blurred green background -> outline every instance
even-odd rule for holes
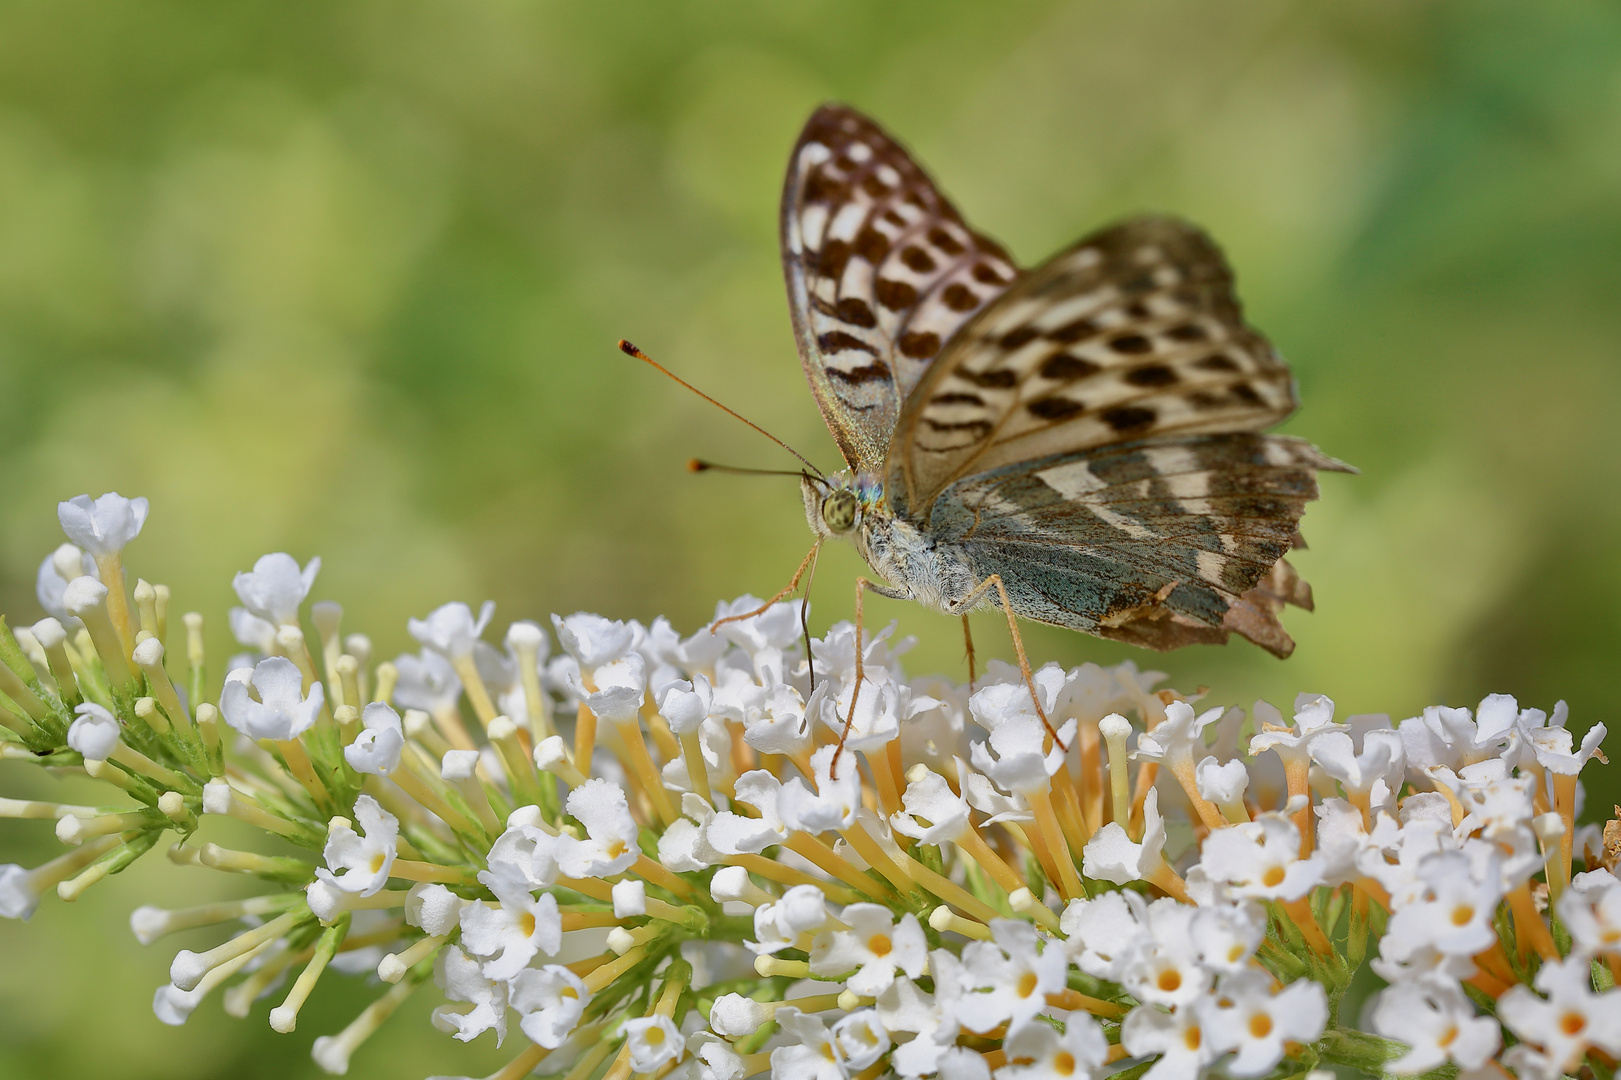
[[[1286,618],[1299,652],[1283,664],[1244,643],[1158,657],[1039,627],[1028,632],[1034,656],[1068,663],[1133,657],[1225,702],[1326,691],[1348,711],[1409,715],[1430,702],[1470,704],[1494,689],[1546,708],[1567,697],[1576,727],[1607,719],[1621,595],[1621,6],[1595,2],[1133,2],[457,3],[231,3],[9,0],[0,19],[0,611],[31,623],[35,567],[56,543],[55,502],[83,491],[148,495],[154,513],[128,564],[207,615],[221,660],[230,575],[274,549],[325,560],[315,598],[339,599],[387,657],[406,647],[405,620],[449,599],[495,599],[503,621],[583,609],[699,627],[720,598],[782,585],[808,544],[793,482],[684,474],[689,455],[762,466],[789,464],[779,450],[612,348],[623,335],[830,467],[836,459],[796,362],[776,250],[776,205],[788,147],[818,101],[840,98],[868,110],[911,144],[969,218],[1031,263],[1113,217],[1145,208],[1183,213],[1211,229],[1237,268],[1249,313],[1295,365],[1305,406],[1288,426],[1364,472],[1325,478],[1297,564],[1316,588],[1319,611]],[[313,1077],[309,1039],[342,1023],[377,991],[329,977],[295,1036],[225,1018],[215,998],[183,1030],[161,1027],[148,1010],[174,946],[138,947],[123,922],[137,902],[185,903],[223,888],[204,873],[150,860],[71,907],[48,901],[30,924],[0,923],[0,1077]],[[351,1076],[485,1073],[506,1056],[429,1030],[430,989],[356,1058]],[[921,638],[911,669],[962,672],[954,621],[880,600],[870,609]],[[857,556],[843,549],[821,563],[814,622],[847,616]],[[0,821],[0,857],[34,864],[57,849],[43,825]],[[73,794],[54,779],[0,768],[5,794]],[[1007,654],[993,616],[980,618],[980,647]]]

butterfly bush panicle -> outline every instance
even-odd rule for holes
[[[235,581],[244,606],[230,621],[247,653],[222,673],[208,672],[199,615],[184,616],[183,644],[171,651],[167,590],[124,580],[123,550],[146,521],[146,502],[109,495],[62,504],[68,544],[42,563],[40,597],[51,616],[0,634],[0,757],[88,775],[115,788],[95,807],[0,798],[0,815],[52,822],[66,853],[35,867],[0,866],[0,915],[26,919],[50,892],[68,901],[161,845],[180,874],[215,871],[258,882],[256,896],[180,909],[137,908],[130,927],[142,944],[187,934],[152,1002],[159,1020],[178,1025],[216,991],[228,1013],[264,1012],[278,1033],[314,1027],[313,1060],[339,1074],[411,993],[437,993],[432,1025],[457,1040],[487,1039],[513,1055],[495,1076],[792,1080],[1134,1078],[1299,1076],[1335,1066],[1385,1075],[1607,1076],[1621,1050],[1620,825],[1578,826],[1582,771],[1602,756],[1603,724],[1575,738],[1562,703],[1549,714],[1494,695],[1474,710],[1436,707],[1393,725],[1386,717],[1339,717],[1329,698],[1302,694],[1290,711],[1206,707],[1131,665],[1039,668],[1027,687],[1017,668],[995,662],[977,685],[908,680],[899,661],[909,642],[839,624],[803,651],[797,602],[691,634],[586,614],[552,618],[559,654],[538,622],[517,622],[492,646],[490,609],[452,602],[409,625],[421,653],[375,663],[367,637],[340,634],[341,608],[308,602],[318,564],[270,554]],[[345,1023],[307,1015],[314,985],[332,971],[377,976],[375,1001]],[[1362,967],[1384,984],[1352,1027],[1345,995]],[[264,842],[221,847],[218,817],[256,826]],[[867,683],[841,754],[860,652]],[[717,607],[717,619],[750,613],[760,602],[748,596]]]

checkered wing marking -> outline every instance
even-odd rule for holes
[[[1027,460],[1144,438],[1260,430],[1286,417],[1296,405],[1291,374],[1267,341],[1243,321],[1229,270],[1214,243],[1195,226],[1168,218],[1141,218],[1103,229],[1029,272],[959,332],[905,402],[886,468],[887,488],[898,512],[926,523],[932,503],[947,486],[962,477]]]
[[[1297,527],[1307,502],[1317,497],[1316,470],[1348,468],[1298,438],[1242,433],[1132,443],[1024,462],[967,478],[948,487],[936,504],[932,530],[942,539],[964,545],[979,575],[1001,574],[1019,615],[1159,650],[1224,639],[1234,631],[1281,656],[1294,647],[1277,618],[1285,602],[1311,607],[1310,591],[1282,558],[1298,541]]]
[[[829,428],[851,467],[881,469],[902,402],[955,331],[1017,278],[1019,270],[999,245],[970,229],[905,150],[872,121],[845,106],[823,106],[808,121],[790,160],[781,210],[781,243],[792,315],[803,366]]]

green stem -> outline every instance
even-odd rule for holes
[[[1383,1067],[1406,1054],[1409,1049],[1405,1044],[1356,1030],[1333,1027],[1315,1045],[1323,1061],[1350,1067],[1376,1077],[1396,1079]],[[1403,1080],[1452,1080],[1459,1074],[1456,1064],[1449,1063]]]

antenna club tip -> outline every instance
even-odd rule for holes
[[[641,350],[631,342],[625,339],[618,340],[618,348],[627,355],[635,357],[640,355]]]
[[[687,470],[694,473],[702,472],[709,468],[708,464],[700,459],[694,458],[687,462]]]

